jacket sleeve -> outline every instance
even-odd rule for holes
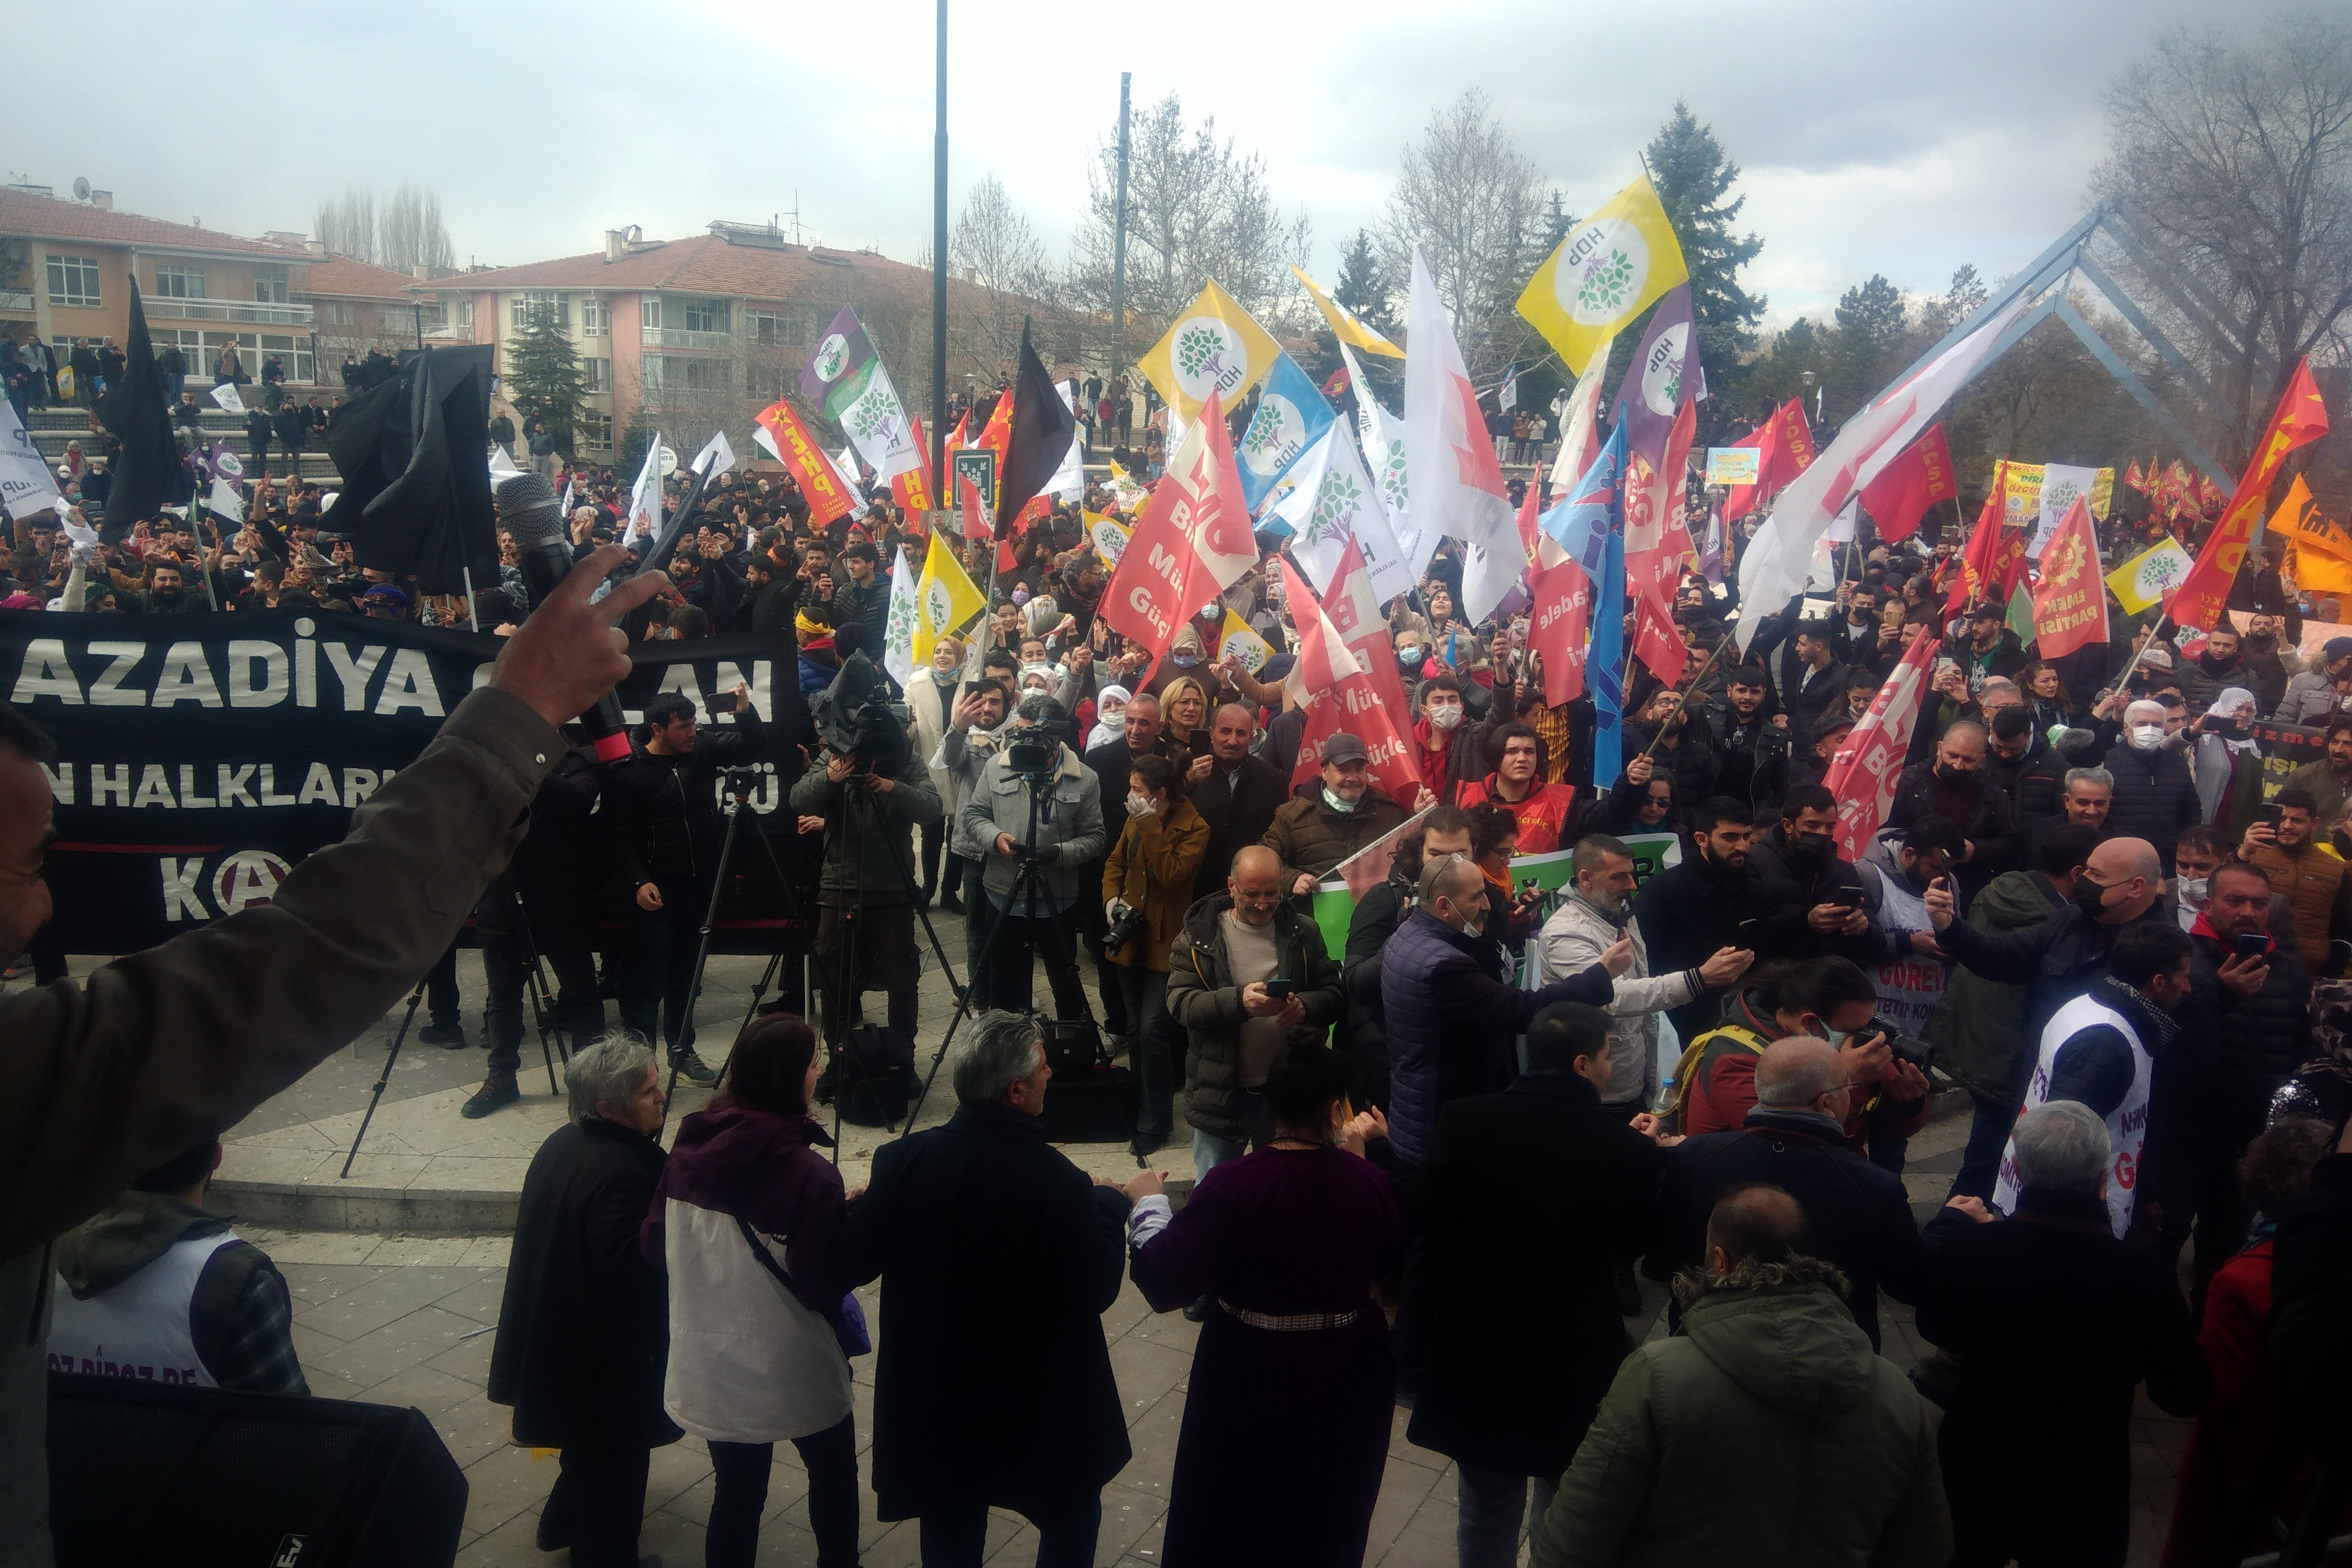
[[[1305,973],[1297,978],[1301,983],[1297,992],[1304,1005],[1307,1024],[1318,1029],[1341,1020],[1345,1010],[1341,968],[1329,955],[1319,928],[1313,921],[1301,920],[1298,943],[1305,961]]]
[[[824,763],[820,761],[811,766],[793,786],[790,795],[791,803],[796,812],[813,816],[830,815],[839,805],[842,785],[829,778]]]
[[[944,806],[920,759],[910,759],[893,778],[891,790],[878,797],[883,811],[920,827],[942,821]]]
[[[705,731],[717,760],[725,763],[735,764],[763,759],[767,754],[768,734],[754,704],[747,702],[736,718],[736,724],[722,729],[715,726]]]
[[[1560,1482],[1552,1505],[1533,1532],[1529,1568],[1609,1568],[1621,1561],[1622,1548],[1654,1489],[1663,1457],[1651,1399],[1655,1357],[1663,1347],[1647,1347],[1626,1358]]]
[[[1914,1445],[1909,1482],[1885,1521],[1870,1561],[1883,1568],[1942,1568],[1950,1561],[1954,1548],[1953,1530],[1945,1486],[1941,1480],[1936,1428],[1922,1414]]]
[[[992,804],[987,785],[989,763],[982,763],[969,781],[961,810],[961,825],[966,837],[982,847],[984,855],[994,854],[998,832],[992,814]]]
[[[1123,896],[1127,870],[1129,844],[1140,830],[1136,824],[1138,819],[1131,819],[1129,827],[1115,837],[1105,860],[1101,884],[1100,895],[1105,906]]]
[[[1972,973],[1989,980],[2021,984],[2034,979],[2049,945],[2049,920],[2002,933],[1981,931],[1966,920],[1957,919],[1935,935],[1937,942],[1951,956]]]
[[[2049,1099],[2077,1100],[2105,1119],[2120,1105],[2136,1076],[2132,1051],[2120,1032],[2108,1025],[2092,1025],[2066,1038],[2053,1058]]]
[[[1601,950],[1586,930],[1563,921],[1556,925],[1548,921],[1538,937],[1539,974],[1547,983],[1578,972],[1598,962]]]
[[[521,837],[537,783],[563,749],[562,739],[520,700],[494,687],[468,695],[422,753],[358,809],[342,841],[309,857],[285,879],[272,900],[107,965],[81,983],[64,981],[0,998],[0,1039],[7,1040],[15,1087],[0,1108],[0,1257],[13,1256],[88,1218],[143,1170],[236,1122],[371,1026],[440,956]]]
[[[1205,974],[1214,967],[1201,959],[1189,931],[1180,934],[1171,947],[1170,973],[1165,1004],[1171,1018],[1181,1028],[1202,1032],[1238,1028],[1243,1016],[1239,987],[1232,985],[1212,986],[1206,983]]]
[[[1612,996],[1605,1008],[1614,1016],[1633,1016],[1681,1007],[1695,1000],[1704,988],[1694,970],[1681,969],[1662,975],[1636,976],[1630,973],[1613,979]]]
[[[1072,825],[1075,830],[1061,838],[1061,861],[1066,865],[1084,865],[1103,852],[1107,837],[1100,787],[1091,772],[1081,767],[1077,775],[1083,785]]]
[[[1136,853],[1142,860],[1149,877],[1162,887],[1191,889],[1207,849],[1208,827],[1198,818],[1182,832],[1171,832],[1159,816],[1153,815],[1133,819]],[[1128,836],[1122,833],[1121,845],[1125,845]]]

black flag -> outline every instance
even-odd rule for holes
[[[478,589],[497,582],[498,557],[488,458],[488,402],[495,344],[404,351],[398,374],[344,405],[329,429],[327,448],[345,485],[330,521],[352,534],[359,564],[416,578],[423,592],[436,594],[463,593],[469,566]]]
[[[163,506],[188,502],[194,486],[173,429],[163,380],[157,365],[136,279],[131,284],[125,370],[109,387],[97,410],[100,421],[120,444],[100,535],[106,543],[121,542],[138,521],[154,517]]]
[[[1032,346],[1028,321],[1024,320],[1019,367],[1013,389],[1013,410],[998,490],[996,533],[1003,539],[1012,520],[1045,487],[1068,456],[1076,432],[1075,417]]]

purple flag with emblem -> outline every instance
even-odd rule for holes
[[[1616,396],[1626,429],[1629,455],[1642,456],[1654,471],[1662,464],[1675,419],[1682,405],[1706,396],[1703,369],[1699,362],[1689,287],[1685,283],[1661,297],[1635,354],[1628,365]]]

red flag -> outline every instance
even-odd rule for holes
[[[1735,522],[1750,511],[1767,497],[1769,478],[1778,452],[1780,419],[1777,410],[1775,415],[1748,438],[1730,444],[1735,447],[1754,447],[1759,452],[1758,465],[1759,483],[1752,485],[1734,485],[1727,487],[1723,504],[1725,522]]]
[[[849,513],[852,508],[832,460],[813,440],[788,401],[781,399],[756,416],[756,423],[767,430],[776,451],[799,485],[810,507],[810,525],[820,528]]]
[[[1779,411],[1780,436],[1773,470],[1764,477],[1766,488],[1775,492],[1794,479],[1811,464],[1817,455],[1801,398],[1793,398]]]
[[[1675,624],[1650,598],[1636,599],[1637,607],[1633,653],[1667,686],[1678,685],[1688,659],[1688,651]]]
[[[1210,603],[1259,559],[1219,395],[1213,392],[1201,418],[1189,426],[1139,519],[1099,611],[1107,626],[1139,645],[1155,658],[1167,651],[1176,632],[1198,607]],[[1310,595],[1294,604],[1315,604]]]
[[[2086,645],[2108,641],[2107,619],[2095,531],[2085,499],[2077,496],[2046,547],[2040,562],[2041,576],[2032,592],[2034,630],[2040,658],[2056,659]]]
[[[992,532],[984,502],[979,495],[976,485],[968,475],[958,475],[962,508],[962,526],[966,541],[992,538]]]
[[[1286,558],[1281,561],[1286,601],[1299,630],[1299,648],[1286,689],[1307,714],[1292,779],[1294,787],[1319,773],[1323,750],[1333,736],[1346,731],[1362,741],[1367,755],[1367,771],[1374,787],[1395,795],[1402,789],[1417,795],[1412,744],[1401,728],[1402,714],[1383,707],[1368,674],[1328,618],[1301,574]],[[1215,413],[1213,398],[1202,422]]]
[[[2005,528],[2000,470],[1997,468],[1995,479],[1965,551],[1946,604],[1946,618],[1960,613],[1972,604],[2007,595],[2021,568],[2028,530]]]
[[[1886,816],[1920,708],[1927,668],[1941,643],[1929,626],[1916,629],[1902,658],[1834,759],[1823,782],[1838,801],[1839,815],[1835,843],[1839,856],[1858,862]]]
[[[2147,492],[2147,483],[2136,456],[2130,462],[2122,481],[2129,488],[2143,494]]]
[[[1372,590],[1360,544],[1350,537],[1335,565],[1328,592],[1320,602],[1322,613],[1368,673],[1380,701],[1390,713],[1402,715],[1411,710],[1385,616]],[[1423,781],[1416,752],[1409,747],[1404,763],[1410,771],[1412,792],[1398,797],[1410,807]]]
[[[2219,523],[2207,541],[2188,577],[2167,603],[2167,611],[2176,623],[2210,630],[2219,626],[2226,596],[2236,577],[2253,525],[2267,509],[2270,488],[2287,455],[2326,433],[2329,426],[2325,405],[2313,380],[2306,357],[2296,368]]]
[[[950,452],[966,447],[968,444],[967,434],[969,413],[968,408],[959,418],[947,441],[947,448]]]
[[[1696,429],[1695,404],[1684,403],[1668,434],[1662,467],[1654,473],[1637,454],[1629,464],[1623,500],[1626,517],[1625,563],[1633,596],[1654,606],[1671,633],[1674,588],[1696,551],[1682,515],[1689,449]]]
[[[1931,426],[1913,446],[1862,489],[1862,503],[1875,523],[1881,538],[1891,542],[1908,539],[1917,529],[1927,507],[1958,495],[1956,473],[1940,423]]]
[[[1013,389],[1007,388],[999,393],[990,416],[978,437],[971,443],[971,447],[992,450],[996,454],[999,477],[1001,481],[1006,449],[1010,440],[1014,396]]]
[[[1547,705],[1556,707],[1584,694],[1584,668],[1589,649],[1592,588],[1589,575],[1574,559],[1566,559],[1535,573],[1528,584],[1534,599],[1529,613],[1528,647],[1541,659]]]
[[[909,513],[926,512],[933,509],[932,496],[936,493],[929,478],[930,464],[929,442],[921,419],[910,416],[909,425],[918,457],[918,467],[893,475],[890,481],[895,502]]]

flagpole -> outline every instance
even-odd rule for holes
[[[1719,658],[1724,647],[1737,640],[1727,632],[1709,652],[1697,672],[1690,678],[1686,690],[1695,689]],[[1647,760],[1651,757],[1663,739],[1666,727],[1662,723],[1654,734],[1653,739],[1637,760]]]
[[[946,325],[948,247],[948,213],[947,44],[948,0],[937,0],[936,113],[933,230],[932,331],[933,421],[931,434],[931,498],[936,508],[943,498],[952,495],[946,471],[946,439],[947,361]]]

